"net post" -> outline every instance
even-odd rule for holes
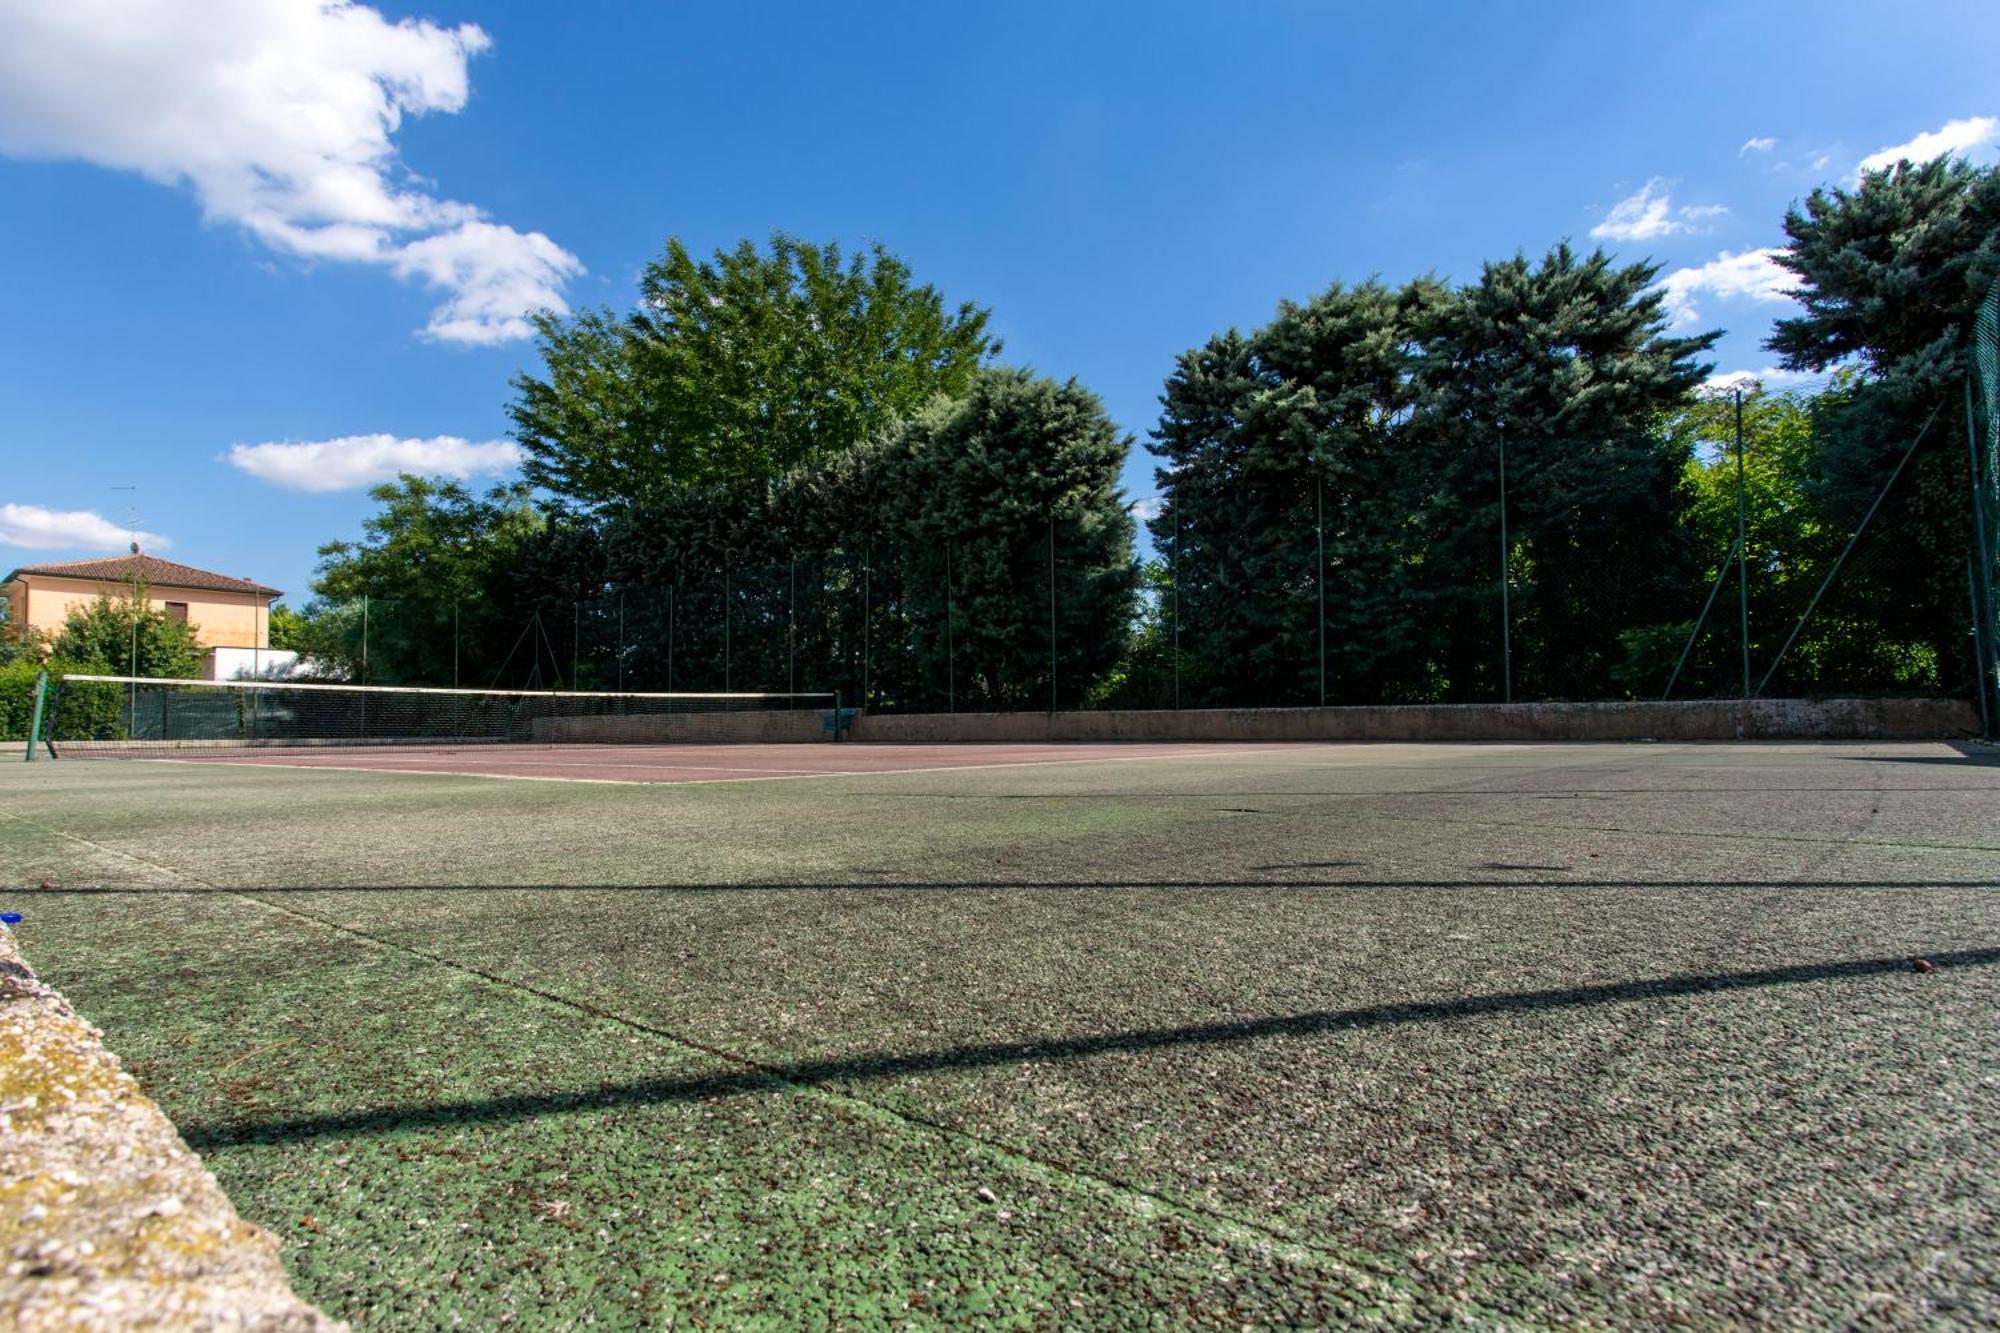
[[[25,762],[33,762],[37,759],[36,749],[42,733],[48,690],[48,671],[38,671],[34,689],[30,724],[27,729]]]
[[[835,742],[842,740],[842,696],[839,690],[835,690],[833,696],[832,736]]]

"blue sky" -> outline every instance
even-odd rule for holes
[[[948,296],[990,306],[1010,360],[1085,382],[1141,442],[1176,353],[1342,278],[1474,275],[1481,260],[1570,240],[1660,261],[1686,328],[1725,327],[1720,372],[1764,369],[1763,333],[1787,308],[1766,258],[1786,206],[1886,149],[2000,157],[2000,28],[1988,3],[1879,4],[1013,4],[1004,6],[583,4],[325,5],[309,0],[204,0],[199,26],[173,0],[0,0],[0,426],[0,567],[119,549],[131,505],[153,548],[188,562],[277,584],[303,601],[320,542],[358,535],[368,482],[394,467],[463,469],[479,485],[505,474],[508,378],[536,361],[519,316],[540,303],[625,305],[640,267],[675,233],[700,252],[783,229],[813,240],[881,241]],[[1126,487],[1135,500],[1153,494],[1150,457],[1135,447]]]

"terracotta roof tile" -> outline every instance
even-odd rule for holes
[[[254,592],[273,597],[281,595],[281,591],[250,580],[228,576],[141,553],[87,560],[22,566],[6,577],[9,582],[20,575],[56,576],[108,582],[130,582],[136,579],[151,586],[237,592]]]

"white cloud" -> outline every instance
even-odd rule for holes
[[[390,22],[374,9],[344,0],[204,0],[195,12],[180,0],[0,0],[0,151],[17,156],[78,159],[192,190],[207,219],[237,224],[274,250],[309,260],[375,264],[438,286],[447,297],[426,332],[442,340],[486,343],[526,334],[525,313],[542,306],[566,310],[560,290],[583,266],[547,236],[489,222],[478,208],[428,193],[400,164],[392,139],[407,115],[461,111],[469,97],[468,61],[491,43],[472,23],[447,29],[425,19]]]
[[[1776,147],[1777,141],[1774,137],[1758,136],[1746,140],[1739,150],[1739,157],[1745,156],[1752,152],[1770,152]]]
[[[1156,496],[1136,499],[1130,502],[1128,508],[1135,519],[1142,522],[1150,521],[1156,518],[1163,512],[1164,502],[1162,498]]]
[[[1778,392],[1816,378],[1812,373],[1774,367],[1753,370],[1739,370],[1711,375],[1700,388],[1706,393],[1726,393],[1739,388],[1749,391],[1754,387],[1760,386],[1767,391]]]
[[[1728,208],[1720,205],[1701,205],[1674,209],[1663,178],[1650,179],[1635,193],[1615,204],[1602,222],[1592,228],[1590,234],[1593,238],[1623,241],[1642,241],[1691,231],[1701,222],[1728,213]]]
[[[2000,117],[1985,116],[1952,120],[1937,130],[1920,134],[1907,142],[1883,148],[1861,160],[1856,173],[1883,169],[1904,160],[1921,163],[1946,154],[1961,156],[1985,156],[1979,151],[2000,146]]]
[[[403,473],[426,476],[445,475],[461,479],[477,474],[506,472],[520,463],[520,449],[510,441],[472,442],[459,437],[402,438],[383,433],[308,442],[272,442],[234,445],[220,459],[249,474],[288,489],[317,492],[351,489],[391,480]]]
[[[1760,303],[1783,303],[1790,299],[1785,292],[1797,279],[1776,263],[1779,248],[1764,248],[1735,253],[1725,251],[1704,265],[1675,269],[1660,282],[1666,309],[1675,324],[1690,324],[1700,318],[1695,298],[1703,294],[1725,299],[1742,299]]]
[[[172,542],[158,533],[134,532],[92,511],[60,511],[34,505],[0,503],[0,544],[53,551],[96,551],[123,550],[135,538],[145,549],[162,550],[169,548]]]

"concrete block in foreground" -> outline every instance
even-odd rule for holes
[[[346,1328],[303,1302],[291,1290],[271,1234],[240,1218],[216,1181],[101,1041],[101,1035],[26,966],[9,931],[0,926],[0,1326],[35,1333],[44,1330],[257,1330],[272,1333],[329,1333]]]

